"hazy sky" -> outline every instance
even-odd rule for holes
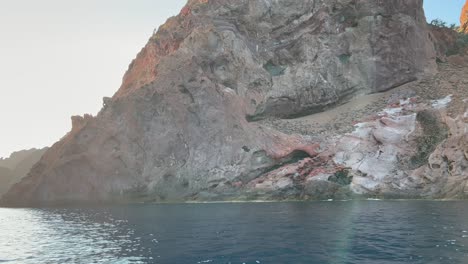
[[[13,151],[27,148],[49,146],[58,140],[70,130],[71,125],[70,116],[87,113],[96,114],[102,105],[102,97],[113,95],[120,85],[122,77],[132,59],[145,44],[155,28],[161,24],[169,17],[179,12],[187,0],[17,0],[0,0],[0,157],[6,157]],[[440,18],[450,23],[457,23],[463,0],[425,0],[428,19]]]
[[[155,28],[164,23],[167,18],[178,13],[185,3],[185,0],[26,0],[0,0],[0,157],[9,155],[12,151],[26,148],[47,146],[53,144],[69,131],[71,127],[70,116],[87,113],[97,114],[102,105],[102,97],[113,95],[120,86],[123,75],[131,61],[146,43]]]

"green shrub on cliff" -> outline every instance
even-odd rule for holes
[[[465,49],[468,47],[468,34],[465,33],[461,30],[462,29],[454,24],[449,25],[444,21],[440,19],[435,19],[430,22],[430,25],[441,28],[450,29],[456,31],[458,35],[457,34],[457,39],[455,44],[451,48],[447,50],[446,55],[449,56],[459,54]]]
[[[423,165],[427,164],[430,155],[434,152],[436,148],[441,142],[447,138],[448,134],[448,129],[439,119],[433,112],[427,110],[417,113],[417,120],[421,127],[423,131],[421,136],[416,139],[417,145],[417,154],[411,157],[411,162],[412,168],[417,168]]]
[[[350,185],[353,179],[353,176],[349,175],[349,171],[347,170],[339,170],[333,175],[328,178],[328,181],[336,183],[343,186]]]
[[[456,43],[453,47],[447,50],[446,55],[449,56],[459,54],[463,52],[467,47],[468,49],[468,34],[467,34],[460,32],[459,31]]]

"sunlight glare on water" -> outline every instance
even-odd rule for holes
[[[0,208],[0,228],[1,232],[0,245],[0,262],[15,263],[84,263],[88,259],[92,263],[144,263],[138,255],[138,239],[132,238],[132,231],[121,227],[125,224],[125,220],[116,220],[104,211],[100,211],[77,209],[10,209]]]
[[[218,263],[226,264],[289,263],[379,264],[402,263],[468,263],[468,202],[404,201],[349,201],[342,202],[265,203],[239,204],[199,204],[143,205],[83,208],[15,209],[0,209],[0,263],[40,264],[45,263]]]

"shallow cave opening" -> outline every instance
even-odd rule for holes
[[[292,152],[283,158],[282,157],[281,163],[282,165],[287,164],[295,163],[306,158],[310,157],[310,155],[306,152],[302,150],[295,150]]]
[[[288,154],[288,155],[281,158],[269,167],[263,170],[259,175],[266,174],[270,172],[280,168],[286,165],[295,163],[307,158],[311,157],[308,153],[302,150],[295,150]]]

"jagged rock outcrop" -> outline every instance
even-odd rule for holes
[[[468,142],[467,134],[468,128],[467,111],[454,119],[446,115],[445,106],[451,102],[451,96],[438,100],[432,101],[431,106],[424,103],[415,104],[416,98],[411,98],[402,102],[396,107],[386,109],[377,115],[375,120],[358,124],[357,128],[353,133],[346,135],[338,141],[335,162],[351,169],[353,179],[350,187],[354,193],[383,198],[465,198],[468,193],[468,169],[468,160],[464,154],[468,152],[467,146]]]
[[[460,31],[468,34],[468,2],[467,0],[465,4],[463,7],[460,18]]]
[[[445,121],[448,128],[449,137],[441,143],[429,157],[428,166],[424,166],[416,170],[410,175],[409,182],[411,190],[420,189],[424,196],[434,198],[468,198],[468,108],[463,115],[460,115],[455,118],[445,117]],[[464,101],[468,104],[468,100]]]
[[[334,167],[332,156],[323,154],[323,143],[317,144],[311,135],[288,135],[253,121],[269,118],[297,117],[319,112],[345,102],[357,95],[382,92],[415,80],[422,74],[434,72],[436,54],[429,39],[421,0],[376,1],[372,0],[241,0],[191,0],[179,15],[168,20],[150,40],[130,66],[124,77],[122,86],[113,97],[104,99],[105,106],[97,117],[73,118],[73,130],[50,149],[26,178],[9,192],[3,201],[12,204],[44,204],[58,202],[123,201],[161,201],[254,198],[302,197],[295,189],[306,190],[312,198],[317,185],[309,174],[326,175],[332,171],[336,174],[329,185],[337,190],[349,180],[345,173]],[[287,172],[280,178],[277,169],[298,166],[301,172],[293,180]],[[322,164],[331,170],[318,171],[312,167]]]

